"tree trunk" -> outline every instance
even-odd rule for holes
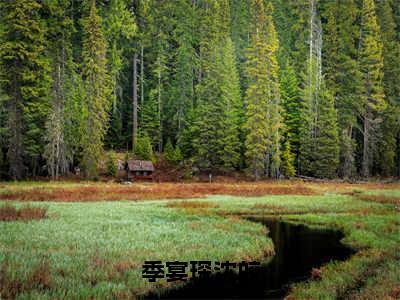
[[[141,67],[140,74],[140,83],[141,101],[141,106],[143,109],[144,103],[144,48],[145,47],[141,46],[141,56],[140,69]]]
[[[342,132],[343,154],[343,158],[342,176],[345,178],[349,178],[353,177],[354,165],[354,151],[352,143],[352,125],[350,125],[348,129],[343,129]]]
[[[137,55],[135,52],[133,59],[133,119],[132,140],[132,151],[135,151],[135,147],[137,140],[138,123],[137,116],[137,88]]]
[[[371,119],[371,113],[369,108],[367,106],[366,112],[364,118],[364,122],[363,143],[363,151],[362,172],[362,176],[366,178],[369,177],[370,159],[370,145],[371,123],[370,125]]]
[[[158,75],[158,109],[159,127],[159,150],[160,154],[162,152],[163,142],[162,126],[161,113],[162,108],[161,97],[161,83],[162,75],[161,66],[160,64],[160,69]],[[161,64],[161,60],[159,63]]]
[[[7,155],[9,160],[10,168],[9,166],[11,179],[17,180],[22,179],[24,175],[23,153],[22,132],[23,127],[22,114],[23,114],[21,106],[22,106],[22,98],[19,87],[17,78],[14,78],[13,87],[13,98],[9,100],[8,105],[8,127],[10,131],[9,146]]]
[[[398,132],[397,141],[397,176],[399,176],[400,178],[400,131]]]

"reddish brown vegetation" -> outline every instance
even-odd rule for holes
[[[32,288],[39,289],[43,289],[43,290],[52,288],[51,287],[50,266],[47,261],[42,261],[44,262],[39,263],[34,269],[29,281],[28,282],[28,286]]]
[[[399,299],[400,297],[400,285],[396,287],[391,291],[390,292],[389,297],[392,297],[389,299]]]
[[[25,206],[18,209],[16,207],[9,205],[5,205],[1,207],[0,208],[0,221],[14,221],[19,220],[26,221],[42,219],[46,217],[47,213],[47,208],[41,207],[37,207]]]
[[[118,263],[114,266],[114,270],[120,274],[124,274],[125,273],[131,269],[133,269],[137,268],[141,266],[141,263],[131,260],[127,260],[129,261],[122,261]]]
[[[34,290],[45,290],[51,288],[52,282],[50,275],[50,265],[46,260],[42,261],[34,267],[30,275],[24,280],[23,279],[9,274],[9,265],[6,259],[2,264],[0,268],[0,294],[3,299],[13,299],[22,293],[27,292]]]
[[[321,279],[322,277],[322,269],[316,268],[312,268],[311,273],[311,277],[314,279]]]
[[[175,184],[171,183],[162,183],[160,184],[134,184],[131,186],[122,186],[118,184],[85,186],[80,187],[62,188],[55,187],[46,189],[40,188],[33,188],[29,190],[17,191],[9,192],[0,194],[0,199],[5,200],[32,201],[62,201],[71,202],[90,201],[113,200],[138,200],[161,199],[176,199],[199,198],[209,195],[228,195],[243,196],[247,197],[252,196],[275,195],[310,195],[315,194],[314,190],[298,184],[294,185],[284,185],[269,183],[242,183],[238,184],[206,183]]]
[[[361,195],[363,196],[358,196],[358,198],[365,201],[369,201],[386,204],[393,204],[400,205],[400,197],[389,196],[379,195]]]
[[[18,219],[18,211],[16,208],[16,207],[9,205],[5,205],[1,207],[0,208],[0,220],[3,221],[13,221]]]

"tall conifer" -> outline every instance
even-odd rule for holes
[[[97,14],[96,2],[93,0],[90,7],[89,15],[84,21],[84,33],[83,50],[82,54],[83,58],[82,72],[85,85],[86,93],[83,105],[83,112],[84,118],[82,144],[83,151],[82,164],[87,177],[95,177],[97,173],[98,160],[101,154],[103,145],[103,139],[106,132],[107,112],[109,102],[106,96],[106,47],[101,25],[101,17]]]
[[[362,175],[367,178],[370,174],[373,157],[373,147],[376,143],[376,133],[378,125],[382,121],[377,118],[377,113],[385,109],[387,105],[386,104],[383,86],[383,48],[380,35],[380,28],[376,16],[374,0],[363,0],[361,27],[361,36],[359,52],[360,70],[362,74],[363,86],[362,101],[364,108],[362,113],[363,121],[363,146],[362,169]]]
[[[251,41],[247,53],[247,64],[246,73],[248,80],[248,87],[246,93],[246,121],[245,125],[246,135],[246,142],[245,140],[247,162],[250,170],[256,180],[265,175],[269,177],[277,177],[279,174],[280,163],[281,121],[281,109],[280,104],[279,81],[278,75],[279,71],[279,67],[276,56],[279,45],[277,33],[274,26],[272,16],[272,5],[270,2],[266,12],[263,0],[257,0],[252,3],[251,10],[251,23],[252,27],[251,32]]]
[[[2,32],[2,39],[0,43],[0,56],[1,88],[5,94],[8,122],[8,157],[10,169],[10,176],[14,179],[20,179],[26,175],[26,165],[28,166],[31,174],[36,175],[40,167],[44,143],[43,138],[45,130],[45,123],[49,109],[48,91],[50,86],[49,61],[45,53],[46,42],[45,37],[45,23],[41,21],[41,14],[42,4],[35,0],[17,0],[13,1],[0,1]]]

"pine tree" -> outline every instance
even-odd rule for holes
[[[170,139],[168,139],[166,144],[164,148],[164,158],[169,162],[173,162],[174,160],[174,148]]]
[[[243,1],[231,0],[230,3],[231,10],[230,15],[230,31],[235,50],[235,54],[237,58],[237,65],[238,73],[240,77],[240,83],[241,91],[245,92],[247,85],[245,76],[246,60],[246,50],[249,46],[250,26],[250,1]]]
[[[28,167],[32,175],[36,175],[42,162],[41,157],[43,150],[43,138],[45,130],[45,122],[49,109],[48,92],[50,84],[49,69],[49,61],[45,53],[46,42],[45,37],[45,24],[41,21],[40,16],[42,5],[38,0],[17,0],[15,1],[1,1],[0,5],[2,30],[2,40],[0,44],[0,56],[1,88],[5,94],[8,122],[8,157],[10,169],[10,176],[14,179],[20,179],[26,175],[25,162],[29,162]]]
[[[301,110],[301,105],[300,90],[298,86],[298,81],[295,74],[293,67],[291,65],[287,65],[281,73],[280,83],[281,91],[280,89],[281,94],[283,110],[283,116],[285,127],[285,131],[286,139],[290,145],[291,151],[295,158],[297,158],[299,154],[300,139],[299,136],[299,130],[301,122],[300,118]]]
[[[391,5],[391,1],[382,1],[377,3],[377,12],[383,46],[383,71],[384,75],[383,79],[384,91],[388,106],[379,116],[382,120],[381,128],[378,134],[376,151],[374,151],[374,159],[377,171],[386,176],[391,176],[395,175],[396,166],[397,138],[400,137],[400,120],[395,116],[400,114],[400,87],[399,83],[400,65],[400,41],[397,37],[395,18]]]
[[[175,149],[173,153],[173,159],[175,163],[179,163],[179,162],[183,161],[183,156],[179,146],[180,145],[176,145]]]
[[[107,54],[109,80],[108,81],[108,96],[112,104],[112,108],[109,112],[110,124],[105,140],[105,144],[109,146],[116,147],[120,146],[122,142],[121,138],[123,126],[123,116],[122,112],[123,106],[123,94],[124,90],[123,83],[123,67],[129,63],[127,55],[130,40],[137,34],[137,28],[134,15],[129,11],[125,0],[112,0],[104,11],[105,16],[104,25],[104,34],[107,41],[108,41]]]
[[[151,141],[147,133],[145,133],[138,136],[137,145],[136,145],[134,154],[136,159],[145,160],[149,160],[153,162],[155,162],[155,157],[153,151],[152,144],[151,146]]]
[[[173,139],[177,140],[177,144],[180,144],[185,130],[190,126],[189,111],[193,109],[194,105],[194,83],[195,77],[194,73],[196,65],[196,53],[194,48],[198,32],[195,27],[195,13],[194,6],[186,0],[173,1],[174,7],[174,18],[169,22],[173,22],[173,26],[171,38],[178,48],[171,50],[170,82],[167,86],[168,89],[166,103],[164,110],[163,124],[165,124],[165,132]]]
[[[245,125],[246,135],[246,156],[248,161],[248,165],[251,172],[256,180],[265,174],[270,177],[278,177],[280,165],[281,114],[278,73],[279,69],[276,56],[279,44],[277,34],[275,30],[272,18],[272,6],[270,3],[266,13],[263,0],[257,0],[252,3],[251,9],[252,21],[251,40],[247,55],[248,60],[247,65],[246,72],[249,84],[246,93],[246,121]]]
[[[315,151],[315,140],[317,129],[316,130],[319,108],[319,101],[318,97],[322,79],[321,59],[322,49],[322,40],[321,23],[317,11],[317,2],[314,0],[310,0],[307,9],[309,13],[307,26],[308,42],[309,47],[304,67],[306,71],[302,80],[303,85],[302,94],[301,124],[300,129],[300,139],[301,141],[299,155],[299,173],[303,175],[312,175],[314,172],[313,167]]]
[[[89,178],[97,177],[97,168],[98,160],[101,155],[103,147],[103,140],[106,132],[107,110],[109,106],[109,102],[106,96],[106,84],[107,80],[106,67],[106,47],[101,25],[102,19],[97,13],[96,2],[92,0],[89,15],[84,21],[84,30],[83,53],[82,51],[83,61],[82,72],[85,85],[86,93],[83,105],[83,114],[84,118],[82,144],[83,151],[82,164],[85,174]]]
[[[227,121],[225,115],[229,100],[226,92],[229,82],[226,81],[224,61],[224,48],[226,44],[226,33],[228,32],[229,12],[229,4],[227,0],[219,1],[207,1],[204,2],[205,8],[205,14],[203,24],[204,34],[200,42],[200,46],[202,77],[197,89],[199,98],[198,101],[196,126],[197,126],[199,135],[193,143],[196,149],[195,159],[200,169],[210,171],[217,171],[222,169],[224,162],[221,156],[224,152],[225,145],[224,141],[227,125]]]
[[[370,170],[373,163],[373,148],[376,136],[374,133],[380,120],[375,115],[386,108],[386,104],[383,86],[383,53],[382,44],[380,36],[380,29],[377,20],[375,10],[375,5],[373,0],[364,0],[362,9],[361,36],[359,53],[360,69],[362,74],[363,84],[363,93],[362,98],[364,107],[363,116],[363,147],[362,170],[362,175],[367,178],[370,174]]]
[[[315,177],[329,178],[333,178],[337,176],[337,171],[339,160],[339,145],[337,123],[337,114],[334,105],[334,100],[332,95],[325,86],[323,83],[319,92],[319,108],[318,119],[316,124],[315,151],[313,157],[313,172]]]
[[[295,157],[291,150],[291,148],[290,139],[286,139],[283,145],[282,154],[282,173],[287,177],[291,177],[295,176],[296,172],[296,170],[294,166],[295,161]]]
[[[240,87],[238,73],[236,67],[236,61],[234,47],[231,39],[228,37],[225,42],[225,46],[223,50],[223,69],[222,73],[223,79],[222,101],[227,105],[225,109],[225,126],[223,142],[224,146],[223,150],[220,154],[223,162],[223,167],[225,171],[231,171],[237,169],[241,166],[242,156],[242,141],[243,135],[241,129],[243,127],[244,117],[244,110],[240,92]]]
[[[108,176],[114,176],[116,175],[118,170],[117,163],[117,157],[115,152],[113,151],[109,151],[107,154],[106,168],[106,172]]]
[[[145,101],[142,107],[141,106],[141,111],[140,130],[147,133],[151,140],[152,145],[157,145],[159,141],[160,137],[160,123],[161,121],[159,113],[158,92],[158,88],[152,88],[149,92]]]
[[[383,80],[385,95],[388,103],[395,104],[396,102],[400,103],[400,84],[399,86],[398,81],[400,70],[400,40],[398,30],[400,26],[396,24],[394,12],[391,5],[393,1],[390,0],[386,1],[377,1],[377,16],[380,29],[380,33],[383,49],[383,54],[384,60],[383,71],[384,75]]]
[[[356,149],[355,130],[358,126],[357,121],[357,115],[353,112],[362,110],[362,105],[360,100],[362,82],[357,59],[357,49],[356,47],[360,32],[359,26],[357,22],[359,15],[359,10],[355,1],[351,0],[345,2],[337,0],[323,3],[322,8],[322,15],[327,19],[327,23],[324,28],[324,46],[323,67],[325,71],[325,76],[326,84],[333,95],[335,100],[335,105],[338,111],[339,142],[340,144],[340,159],[339,174],[346,178],[353,177],[356,172]]]
[[[52,65],[53,69],[52,73],[53,83],[51,89],[51,109],[48,115],[45,139],[46,143],[44,155],[46,159],[49,174],[54,178],[67,173],[73,160],[73,152],[74,144],[68,143],[69,139],[68,133],[66,129],[67,124],[71,121],[79,118],[80,110],[76,114],[70,115],[66,119],[66,108],[74,99],[72,90],[77,88],[72,81],[75,70],[75,65],[72,59],[72,33],[74,30],[74,26],[71,14],[69,8],[71,4],[70,1],[66,1],[62,4],[50,2],[48,7],[51,17],[48,21],[49,23],[48,39],[51,46],[52,60]]]

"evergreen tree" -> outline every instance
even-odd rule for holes
[[[223,162],[223,168],[227,171],[231,171],[240,167],[242,158],[242,142],[243,135],[241,129],[243,127],[244,117],[244,110],[240,92],[240,87],[238,73],[236,67],[235,53],[232,41],[228,36],[225,42],[225,46],[223,50],[223,69],[222,73],[224,85],[220,88],[223,88],[221,97],[223,102],[227,105],[225,109],[225,125],[223,142],[224,146],[223,150],[220,154]]]
[[[251,172],[256,180],[265,174],[267,176],[278,177],[280,165],[281,115],[279,85],[279,81],[278,77],[279,69],[276,56],[279,44],[277,34],[275,30],[272,18],[272,6],[270,3],[266,13],[263,0],[257,0],[252,3],[251,10],[252,21],[251,40],[247,55],[248,60],[247,65],[246,72],[249,84],[246,93],[246,121],[245,125],[246,135],[246,156],[248,161],[248,165]]]
[[[163,124],[165,124],[164,131],[171,138],[177,140],[177,145],[181,144],[184,133],[191,125],[189,116],[189,112],[194,108],[194,100],[195,96],[194,92],[196,60],[195,44],[198,35],[195,22],[195,10],[193,5],[185,0],[174,1],[174,13],[171,21],[173,27],[171,37],[173,44],[178,45],[171,52],[171,77],[168,86],[166,104],[164,108],[164,113]]]
[[[360,69],[362,74],[363,86],[362,98],[364,109],[362,114],[363,118],[363,147],[362,170],[362,175],[368,178],[372,164],[373,147],[376,142],[375,140],[377,127],[380,121],[375,115],[386,108],[386,104],[383,86],[383,53],[382,44],[380,36],[380,29],[377,20],[375,10],[375,5],[373,0],[364,0],[362,9],[361,36],[359,53]]]
[[[107,153],[106,170],[106,174],[109,176],[114,176],[116,175],[118,170],[117,163],[117,157],[115,152],[114,151],[110,151]]]
[[[308,38],[307,42],[309,46],[304,68],[306,70],[302,79],[303,86],[302,93],[302,103],[301,114],[300,139],[301,141],[299,155],[299,173],[303,175],[313,175],[314,171],[313,167],[315,151],[315,141],[317,130],[317,124],[319,109],[319,93],[322,80],[321,56],[322,52],[322,39],[321,24],[317,10],[317,2],[314,0],[310,0],[307,9],[309,12],[307,27]]]
[[[44,155],[47,161],[47,167],[50,175],[54,178],[67,173],[73,160],[73,152],[74,144],[67,143],[70,139],[66,127],[69,121],[76,120],[80,115],[80,110],[66,118],[66,108],[74,99],[72,90],[78,88],[71,83],[75,70],[75,65],[72,59],[72,32],[75,31],[70,9],[71,1],[66,1],[62,3],[49,2],[48,6],[49,12],[52,17],[48,20],[49,24],[48,39],[51,46],[53,72],[52,73],[53,83],[51,89],[51,109],[49,113],[46,125],[46,133],[45,137],[46,143]]]
[[[396,165],[397,139],[400,138],[400,120],[395,116],[400,114],[400,87],[399,83],[400,65],[400,40],[397,36],[395,18],[391,5],[391,1],[379,1],[377,4],[377,11],[378,19],[381,30],[381,34],[383,46],[383,79],[384,91],[388,106],[379,116],[382,120],[382,124],[378,136],[377,149],[374,153],[374,159],[377,171],[384,176],[390,176],[395,175]]]
[[[128,56],[129,42],[136,35],[137,29],[134,15],[129,11],[125,0],[112,0],[104,10],[105,17],[104,24],[104,34],[108,43],[107,52],[108,70],[109,78],[108,82],[109,88],[108,94],[113,108],[109,111],[110,123],[105,142],[108,145],[114,147],[121,145],[121,139],[123,122],[122,118],[123,100],[123,67],[129,63]]]
[[[8,121],[8,157],[10,169],[10,176],[14,179],[20,179],[26,175],[25,161],[32,175],[37,174],[42,162],[41,157],[44,145],[43,140],[45,129],[45,123],[49,108],[48,92],[50,84],[49,69],[49,61],[45,52],[46,43],[45,36],[45,24],[40,20],[42,4],[35,0],[17,0],[15,1],[1,1],[0,5],[2,30],[0,48],[0,67],[1,77],[0,84],[5,96]]]
[[[196,150],[195,158],[200,169],[210,171],[217,171],[222,169],[224,165],[231,165],[235,163],[233,156],[227,156],[224,161],[222,157],[225,147],[231,147],[230,151],[235,151],[235,140],[229,140],[229,145],[225,145],[225,137],[229,124],[227,124],[226,113],[229,101],[236,101],[232,98],[232,91],[228,90],[229,81],[232,79],[227,77],[225,67],[231,68],[229,70],[234,70],[234,65],[232,59],[227,56],[229,51],[224,51],[227,41],[226,35],[228,31],[229,17],[229,4],[227,0],[222,1],[204,1],[205,13],[203,26],[204,34],[200,42],[202,77],[197,89],[198,90],[199,102],[197,109],[197,117],[196,124],[199,134],[194,143]],[[236,138],[231,133],[229,138]],[[229,66],[224,66],[224,63],[229,63]]]
[[[178,163],[182,161],[183,160],[183,156],[181,151],[179,145],[176,145],[175,149],[173,153],[173,159],[175,163]]]
[[[246,60],[246,50],[249,46],[250,27],[250,1],[244,1],[230,0],[230,9],[231,7],[230,16],[230,31],[235,50],[235,54],[238,62],[237,67],[240,78],[240,83],[241,91],[245,92],[247,85],[245,76]]]
[[[83,53],[82,51],[83,60],[82,71],[86,93],[83,105],[83,114],[84,118],[82,142],[83,153],[82,164],[85,174],[89,178],[97,177],[97,170],[98,160],[101,155],[103,148],[103,140],[106,132],[107,112],[109,102],[106,96],[106,84],[107,80],[106,67],[106,47],[101,25],[101,17],[97,14],[96,2],[92,0],[89,15],[84,21],[84,29],[85,35],[83,43]]]
[[[317,177],[328,178],[332,178],[336,177],[339,160],[339,146],[337,124],[337,114],[335,109],[333,96],[323,84],[319,92],[319,109],[318,118],[316,126],[315,147],[315,151],[313,157],[313,174]]]
[[[325,72],[326,84],[333,95],[335,100],[335,105],[338,111],[338,118],[340,153],[340,159],[339,174],[346,178],[353,177],[356,172],[355,160],[356,156],[355,149],[356,151],[355,129],[358,127],[357,122],[357,115],[353,112],[362,110],[362,105],[360,99],[362,83],[357,58],[357,48],[360,30],[357,20],[359,16],[359,10],[355,1],[351,0],[345,2],[337,0],[327,2],[322,5],[322,14],[327,20],[324,30],[324,48],[323,65]]]
[[[164,158],[169,162],[173,162],[174,160],[174,148],[172,144],[170,139],[168,139],[166,144],[164,148]]]
[[[400,87],[398,80],[400,69],[400,0],[328,0],[256,0],[250,1],[228,0],[183,0],[167,1],[145,0],[16,0],[0,2],[0,172],[2,177],[18,179],[26,176],[48,174],[55,178],[80,164],[88,177],[96,176],[97,162],[103,147],[128,150],[139,133],[148,136],[151,148],[159,152],[170,152],[171,159],[175,164],[183,159],[196,170],[227,173],[248,168],[254,177],[278,177],[281,171],[290,178],[294,171],[307,176],[352,178],[359,173],[366,177],[373,175],[391,176],[400,172]],[[276,9],[263,7],[270,1]],[[339,164],[336,156],[339,147]]]
[[[134,154],[136,159],[145,160],[149,160],[153,162],[155,162],[155,157],[153,151],[152,144],[151,146],[151,141],[147,133],[144,133],[138,137],[137,146],[136,145]]]
[[[285,133],[286,139],[290,145],[291,151],[295,158],[297,158],[299,154],[299,144],[300,146],[299,130],[301,122],[300,118],[301,110],[301,105],[300,90],[298,86],[298,81],[295,74],[293,67],[291,65],[287,65],[281,73],[280,83],[281,91],[280,89],[281,94],[283,109],[283,117],[286,130]]]
[[[282,154],[282,173],[287,177],[291,177],[295,176],[296,172],[296,170],[294,165],[295,161],[295,157],[291,150],[291,148],[290,139],[286,139],[283,145]]]

